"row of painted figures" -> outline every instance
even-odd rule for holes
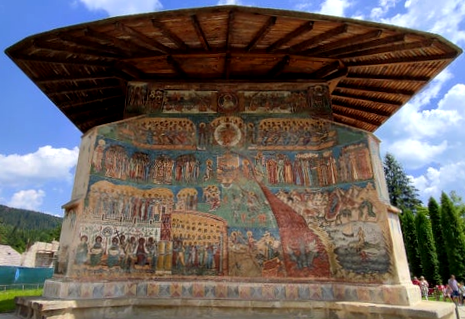
[[[219,271],[220,260],[221,258],[219,244],[212,243],[204,245],[185,244],[182,240],[174,239],[171,246],[171,242],[158,242],[151,236],[147,240],[142,237],[138,239],[132,237],[127,241],[124,235],[112,238],[110,246],[106,248],[101,236],[96,236],[93,244],[89,245],[88,240],[88,236],[82,234],[80,243],[77,247],[75,259],[75,265],[81,266],[86,265],[93,267],[102,266],[106,266],[110,268],[117,267],[129,272],[134,268],[141,267],[155,271],[160,270],[183,269],[187,267],[201,267],[212,270]]]
[[[372,178],[373,174],[370,163],[369,153],[367,147],[359,147],[343,153],[336,159],[332,154],[313,154],[307,153],[297,155],[293,161],[285,154],[266,154],[259,153],[254,157],[254,166],[249,159],[237,158],[238,168],[246,178],[251,178],[254,172],[263,176],[268,184],[272,185],[283,184],[302,186],[324,186]],[[162,184],[206,182],[214,178],[214,169],[212,159],[206,159],[204,166],[194,154],[180,155],[175,160],[165,155],[161,155],[153,160],[146,154],[138,152],[129,157],[125,148],[121,146],[111,146],[107,149],[95,150],[92,163],[95,172],[113,178],[124,180],[131,180],[146,183]],[[216,171],[225,171],[227,167],[222,167],[219,160]]]

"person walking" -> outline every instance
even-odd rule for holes
[[[429,288],[429,284],[424,277],[425,276],[421,276],[420,279],[420,286],[422,298],[426,298],[424,299],[428,300]]]
[[[460,297],[458,283],[454,275],[451,275],[450,279],[448,280],[448,284],[452,291],[451,294],[451,298],[453,302],[457,304],[459,301],[459,295]]]

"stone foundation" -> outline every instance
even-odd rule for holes
[[[61,300],[42,297],[18,297],[17,301],[17,315],[22,318],[33,319],[89,319],[98,318],[125,319],[130,318],[147,319],[152,318],[163,319],[186,318],[219,318],[223,319],[238,318],[270,319],[275,318],[308,318],[317,319],[321,318],[346,319],[374,318],[379,319],[397,319],[402,318],[419,319],[428,318],[455,319],[454,305],[450,303],[423,301],[413,306],[399,306],[357,302],[291,301],[226,300],[170,298],[161,299],[155,298],[123,298],[107,299],[103,298],[82,300]]]

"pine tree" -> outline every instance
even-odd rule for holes
[[[412,185],[411,181],[405,173],[401,165],[397,161],[391,153],[386,153],[384,161],[384,170],[391,204],[396,207],[402,210],[402,211],[408,209],[415,212],[417,206],[421,206],[421,202],[418,198],[418,190]]]
[[[384,169],[390,201],[392,205],[400,209],[402,212],[399,217],[404,241],[405,248],[411,273],[417,276],[421,271],[421,262],[418,251],[418,242],[415,229],[415,225],[413,212],[416,211],[417,206],[421,206],[421,202],[418,198],[418,191],[411,183],[411,181],[404,172],[401,166],[397,161],[392,154],[387,153],[384,160]]]
[[[422,240],[418,240],[418,250],[421,263],[423,270],[422,276],[425,276],[430,283],[439,284],[443,283],[439,274],[439,266],[435,244],[432,230],[431,223],[427,216],[427,208],[419,208],[415,217],[415,226],[417,238]]]
[[[402,232],[409,266],[410,271],[412,276],[419,276],[422,272],[422,265],[418,250],[419,245],[415,228],[415,218],[413,214],[410,210],[406,210],[400,215]]]
[[[465,277],[465,236],[463,232],[463,227],[461,219],[460,219],[452,202],[448,196],[443,192],[441,196],[441,224],[443,232],[450,273],[455,275],[456,277],[463,280]]]
[[[436,200],[432,197],[430,197],[428,203],[428,210],[430,218],[432,232],[435,242],[436,251],[439,264],[439,272],[441,279],[441,283],[446,283],[451,273],[449,269],[449,264],[446,251],[444,237],[441,222],[441,213],[439,205]]]

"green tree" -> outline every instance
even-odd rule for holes
[[[399,215],[405,248],[411,273],[417,276],[421,273],[421,262],[418,251],[418,241],[416,235],[414,216],[413,212],[421,205],[421,201],[418,198],[417,189],[412,185],[411,181],[405,173],[402,167],[397,161],[392,154],[387,153],[384,159],[384,170],[391,204],[398,208],[403,212]]]
[[[404,172],[402,167],[392,154],[386,153],[384,160],[384,171],[386,178],[390,201],[392,205],[402,210],[408,210],[415,211],[417,206],[421,206],[421,202],[418,198],[418,191],[412,184],[411,180]]]
[[[441,196],[441,224],[443,231],[445,246],[450,270],[451,274],[455,274],[456,278],[465,279],[465,235],[464,235],[462,222],[458,215],[452,202],[448,196],[443,192]]]
[[[412,276],[419,276],[422,272],[422,265],[418,250],[419,245],[415,228],[415,218],[413,214],[410,210],[406,210],[400,215],[402,232],[406,251],[409,267]]]
[[[415,226],[417,239],[421,238],[421,240],[418,240],[418,250],[421,263],[423,271],[421,275],[425,276],[430,283],[439,284],[443,283],[441,277],[439,273],[439,266],[435,243],[432,230],[431,223],[427,216],[427,209],[422,207],[418,209],[415,218]]]
[[[428,203],[428,209],[431,225],[433,235],[439,264],[439,272],[441,279],[441,283],[446,283],[450,275],[449,264],[446,250],[444,237],[441,222],[441,213],[439,205],[436,200],[432,197],[430,197]]]

